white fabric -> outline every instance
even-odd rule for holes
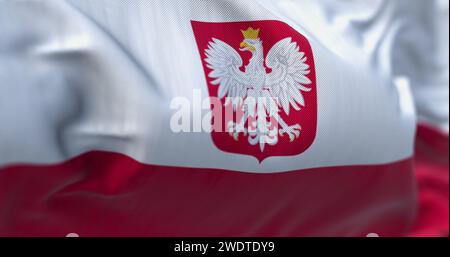
[[[330,25],[334,29],[365,49],[372,57],[374,62],[393,77],[405,80],[411,85],[419,120],[440,128],[448,133],[449,123],[449,0],[443,0],[429,1],[413,0],[335,1],[317,1],[327,15]]]
[[[50,0],[46,1],[0,1],[0,165],[29,162],[38,163],[50,163],[59,162],[90,150],[103,150],[123,153],[145,163],[158,165],[215,168],[254,172],[276,172],[328,166],[388,163],[412,156],[415,121],[414,107],[407,83],[393,83],[396,75],[410,75],[397,67],[403,57],[394,55],[392,51],[405,48],[398,43],[404,24],[409,24],[389,1],[374,1],[368,7],[360,2],[355,6],[346,2],[339,6],[327,1],[320,2],[314,1],[171,1]],[[169,122],[174,110],[170,110],[170,101],[177,96],[192,97],[192,89],[198,89],[207,97],[207,87],[199,54],[190,23],[191,20],[204,21],[220,21],[281,20],[302,33],[311,42],[316,64],[318,104],[318,131],[313,145],[301,155],[288,157],[271,157],[261,164],[253,157],[222,152],[213,144],[209,133],[172,133]],[[357,13],[348,8],[361,8]],[[411,71],[405,63],[406,71]]]

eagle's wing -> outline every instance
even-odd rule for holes
[[[305,85],[311,84],[311,80],[306,76],[310,73],[309,67],[306,63],[307,58],[304,53],[300,51],[299,47],[296,42],[292,42],[292,38],[285,38],[274,45],[269,52],[266,59],[266,66],[272,69],[271,73],[267,74],[265,86],[270,89],[272,96],[276,98],[278,105],[282,107],[287,114],[289,114],[291,105],[296,110],[300,110],[300,106],[305,106],[305,102],[302,93],[311,91],[311,88],[306,87]]]
[[[207,67],[212,70],[209,75],[210,78],[215,79],[210,83],[214,85],[219,85],[218,92],[218,97],[221,99],[227,96],[227,105],[230,101],[230,98],[233,103],[234,107],[246,97],[249,85],[249,81],[245,73],[239,69],[243,64],[242,59],[236,50],[226,43],[218,39],[213,38],[209,45],[208,49],[205,50]]]

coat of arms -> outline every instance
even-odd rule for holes
[[[213,131],[212,136],[215,143],[220,149],[229,152],[252,155],[261,161],[270,156],[295,155],[305,151],[313,142],[316,131],[317,109],[314,61],[311,48],[305,37],[284,23],[276,21],[258,21],[250,22],[216,23],[192,22],[202,59],[209,88],[210,96],[217,97],[222,100],[225,112],[228,107],[235,114],[231,118],[226,115],[222,115],[223,131]]]

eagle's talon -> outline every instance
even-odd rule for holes
[[[289,136],[290,142],[292,142],[297,138],[300,136],[301,126],[298,124],[292,126],[288,126],[279,130],[279,131],[280,136],[284,136],[282,135],[286,134]]]

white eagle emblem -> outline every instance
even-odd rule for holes
[[[279,136],[288,135],[291,142],[300,137],[301,128],[300,124],[287,124],[278,114],[282,109],[288,116],[291,108],[298,110],[306,105],[302,93],[312,91],[307,85],[313,83],[307,76],[310,72],[310,67],[306,63],[307,58],[298,45],[289,38],[282,39],[273,46],[264,59],[263,43],[259,37],[260,29],[250,28],[242,32],[245,40],[240,44],[240,51],[250,51],[252,56],[244,72],[239,69],[243,64],[242,58],[234,48],[219,39],[213,38],[205,52],[207,65],[212,71],[208,76],[213,79],[211,85],[218,85],[218,95],[220,99],[226,98],[226,105],[233,104],[234,110],[242,107],[243,115],[237,122],[231,121],[227,126],[228,131],[237,141],[240,133],[248,136],[248,140],[251,145],[259,145],[262,153],[266,144],[273,145],[277,144]],[[253,120],[246,128],[245,124],[251,116]],[[265,71],[264,60],[266,66],[272,70],[269,74]],[[255,99],[264,99],[264,101],[254,101]],[[273,125],[273,117],[277,124]],[[248,99],[253,99],[253,101],[246,101]]]

